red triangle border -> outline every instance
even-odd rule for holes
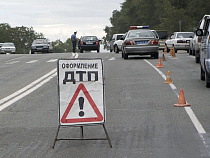
[[[61,119],[61,121],[63,124],[68,123],[75,123],[92,122],[99,122],[103,120],[103,117],[100,112],[90,95],[84,85],[81,83],[76,90],[68,106]],[[67,119],[67,117],[76,99],[79,94],[79,92],[82,90],[87,99],[97,116],[98,117],[85,118],[81,118]]]

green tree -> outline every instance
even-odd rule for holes
[[[23,27],[25,26],[20,27],[16,27],[12,28],[9,24],[5,23],[1,23],[3,24],[0,24],[0,32],[1,36],[0,37],[0,43],[9,42],[13,42],[15,44],[16,48],[16,53],[28,53],[30,49],[32,43],[34,39],[39,38],[44,38],[44,35],[41,33],[36,33],[31,26],[31,28]]]

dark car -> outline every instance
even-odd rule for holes
[[[83,50],[89,50],[89,51],[93,50],[97,50],[98,54],[100,50],[100,40],[97,40],[99,39],[95,36],[82,36],[79,41],[78,44],[78,48],[80,49],[80,53],[83,53]]]
[[[47,40],[48,39],[42,38],[40,39],[35,39],[32,44],[31,47],[31,54],[34,54],[34,52],[51,53],[53,52],[53,48],[52,43]]]
[[[168,32],[163,30],[156,30],[157,33],[159,37],[159,50],[164,50],[165,46],[165,43],[168,38]]]

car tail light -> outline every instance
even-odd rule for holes
[[[134,45],[134,42],[132,41],[125,41],[125,45]]]
[[[96,45],[99,45],[99,43],[100,42],[96,41]]]
[[[158,40],[152,40],[151,39],[150,44],[154,44],[157,45],[159,43]]]
[[[79,43],[82,45],[85,43],[82,41]]]

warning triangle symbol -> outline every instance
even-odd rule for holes
[[[91,122],[95,122],[102,121],[103,119],[103,117],[100,112],[90,95],[84,85],[81,83],[76,90],[70,102],[61,119],[61,122],[64,123],[74,123]],[[97,116],[97,117],[81,118],[76,118],[68,119],[67,117],[69,113],[72,108],[73,105],[81,90],[82,90],[82,91],[90,104],[94,111]]]

